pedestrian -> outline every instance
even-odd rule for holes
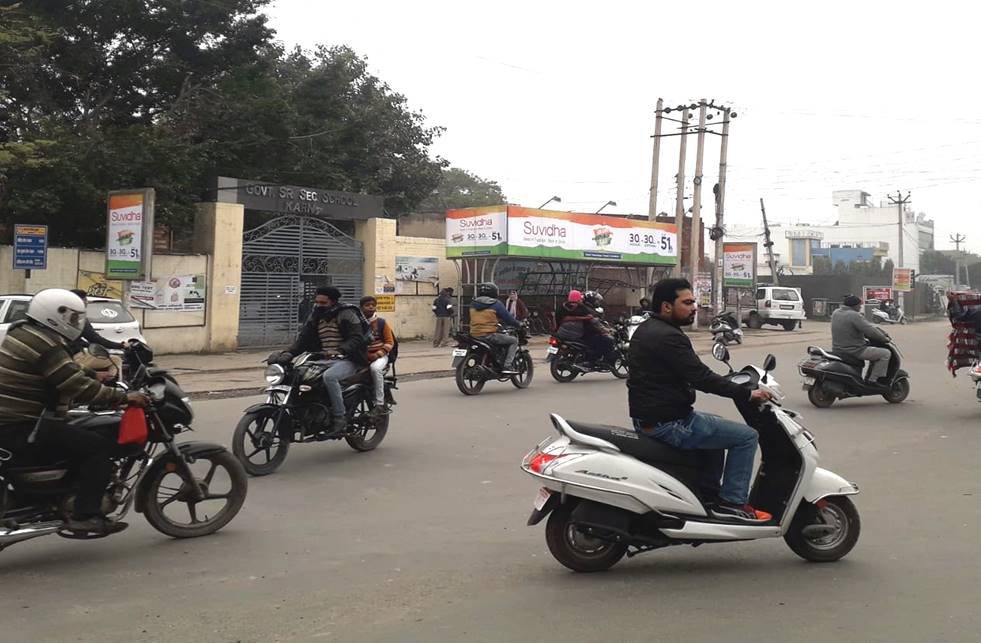
[[[434,347],[444,347],[449,338],[454,314],[454,309],[452,297],[453,293],[453,288],[444,288],[439,294],[437,298],[433,301],[432,308],[436,320],[433,342]]]
[[[506,303],[506,310],[519,321],[524,321],[528,316],[529,312],[527,307],[521,299],[520,299],[516,290],[511,290]]]

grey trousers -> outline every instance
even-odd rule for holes
[[[433,347],[439,347],[445,345],[450,335],[453,318],[451,317],[436,317],[435,329],[433,341]]]
[[[891,355],[891,353],[888,349],[877,347],[867,347],[857,356],[862,359],[870,362],[869,380],[874,380],[886,376]]]

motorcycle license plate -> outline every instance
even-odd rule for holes
[[[549,346],[547,349],[547,354],[552,355],[557,354],[558,352],[558,348],[554,346]]]
[[[467,349],[466,349],[456,348],[458,349],[453,349],[452,354],[453,357],[465,357],[467,354]]]
[[[545,488],[540,488],[540,489],[534,501],[533,505],[536,511],[541,511],[551,496],[553,492]]]
[[[812,386],[815,384],[815,378],[813,377],[804,377],[803,380],[803,384],[805,387]]]

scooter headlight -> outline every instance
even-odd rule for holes
[[[266,368],[264,376],[269,385],[279,385],[285,378],[285,370],[280,364],[271,364]]]

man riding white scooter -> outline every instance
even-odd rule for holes
[[[886,348],[868,345],[867,340],[884,344],[891,341],[889,335],[865,319],[861,312],[862,301],[859,297],[850,294],[843,297],[843,306],[834,312],[831,318],[832,344],[832,353],[836,355],[845,355],[871,363],[867,379],[868,383],[888,387],[890,383],[887,376],[891,351]]]
[[[710,505],[710,513],[714,518],[749,524],[763,523],[772,519],[769,513],[756,510],[748,504],[749,491],[758,439],[758,433],[749,426],[693,409],[696,389],[730,398],[737,401],[762,403],[772,399],[772,394],[762,389],[751,390],[720,376],[703,364],[694,351],[691,342],[680,327],[694,323],[696,303],[691,284],[685,279],[665,279],[655,285],[653,293],[653,317],[641,324],[633,336],[630,344],[628,389],[630,414],[639,433],[682,449],[706,450],[701,483],[703,493],[718,497],[719,501]]]

